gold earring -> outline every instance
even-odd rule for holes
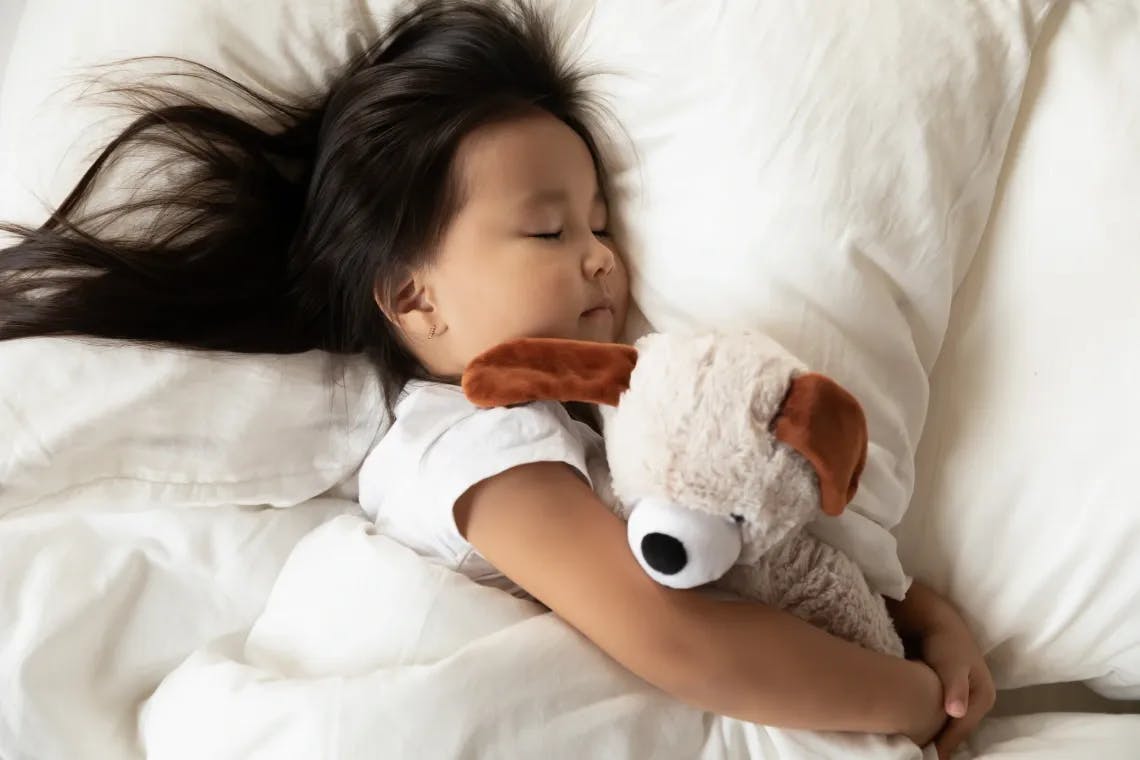
[[[430,340],[434,339],[435,335],[436,335],[437,329],[436,325],[432,325],[431,329],[428,336],[428,340]]]

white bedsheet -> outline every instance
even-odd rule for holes
[[[1020,716],[987,721],[969,742],[969,746],[961,755],[981,760],[1134,760],[1140,752],[1140,716],[1082,714],[1076,713],[1056,713],[1050,714]]]

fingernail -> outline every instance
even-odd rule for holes
[[[951,701],[947,707],[947,711],[950,716],[956,718],[960,718],[964,716],[966,712],[965,705],[960,701]]]

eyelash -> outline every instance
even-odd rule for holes
[[[554,233],[541,233],[530,235],[529,237],[546,240],[559,240],[563,233],[562,229]],[[597,237],[609,237],[610,232],[606,229],[601,230],[592,230],[592,233]]]

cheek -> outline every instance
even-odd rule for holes
[[[611,282],[612,296],[615,300],[616,310],[615,315],[618,332],[624,324],[628,311],[629,303],[629,278],[628,271],[621,257],[617,255],[615,268],[611,276]]]
[[[450,291],[451,317],[463,322],[464,330],[477,340],[494,341],[532,334],[558,334],[569,328],[568,320],[577,321],[579,301],[566,295],[576,293],[580,287],[573,267],[559,266],[553,261],[536,260],[525,253],[498,257],[488,256],[482,264],[469,267],[462,272],[456,272]]]
[[[517,303],[525,305],[526,311],[535,322],[535,328],[546,328],[565,327],[567,319],[576,323],[580,313],[582,285],[580,275],[575,267],[551,262],[529,267],[521,276],[515,287],[513,297]]]

